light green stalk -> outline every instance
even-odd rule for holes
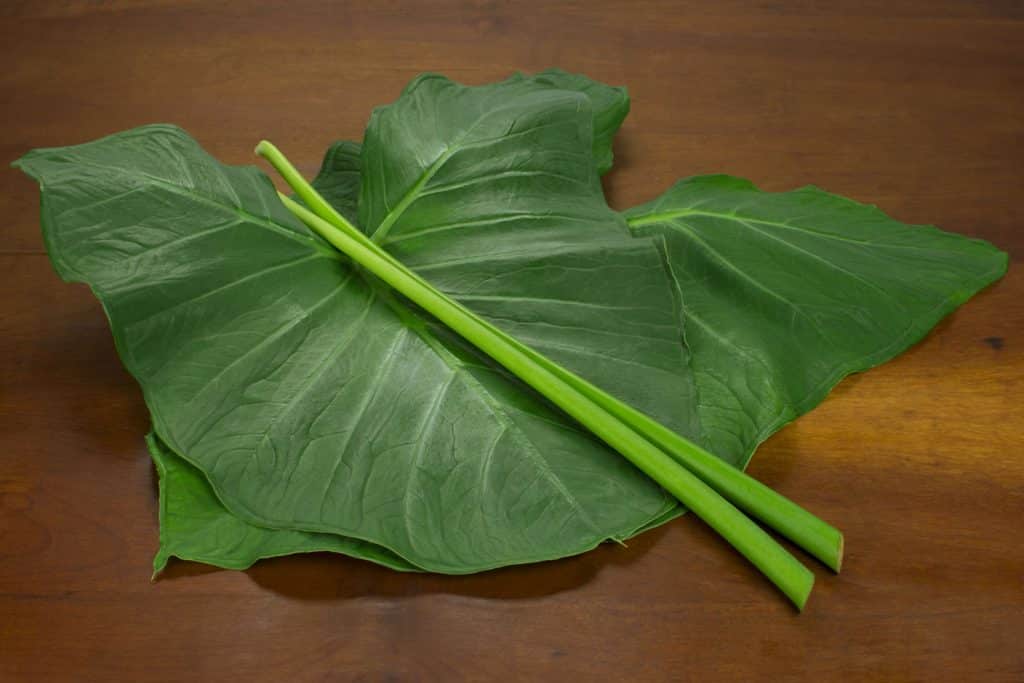
[[[282,194],[284,205],[337,249],[433,315],[538,391],[644,471],[719,533],[776,584],[802,610],[813,584],[813,575],[746,516],[690,470],[704,473],[729,491],[737,491],[760,508],[774,496],[793,510],[765,511],[767,517],[791,523],[802,514],[830,529],[827,525],[794,504],[682,438],[498,330],[419,278],[348,222],[315,191],[274,146],[264,140],[257,148],[257,153],[269,160],[312,210],[311,212]],[[749,481],[738,487],[735,474]],[[676,459],[686,460],[682,468]]]

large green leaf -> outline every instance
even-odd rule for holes
[[[623,538],[675,509],[674,502],[631,466],[424,316],[382,292],[282,209],[267,179],[253,169],[221,166],[178,129],[163,126],[138,129],[85,145],[32,152],[18,163],[42,184],[44,229],[51,256],[62,277],[89,282],[107,310],[122,359],[141,384],[158,434],[173,451],[199,467],[231,514],[258,526],[330,533],[371,541],[428,570],[463,572],[578,553],[607,538]],[[406,121],[411,129],[445,127],[452,137],[427,181],[417,166],[429,145],[367,156],[361,185],[368,206],[397,188],[402,215],[390,220],[408,256],[424,256],[430,246],[443,256],[416,264],[434,269],[520,339],[557,350],[585,375],[621,395],[645,395],[678,425],[692,424],[688,376],[672,296],[654,243],[630,239],[620,218],[605,208],[590,156],[591,114],[586,96],[515,80],[499,95],[496,86],[469,89],[435,77],[421,80],[398,101],[430,102],[436,116]],[[435,219],[430,228],[460,222],[477,224],[475,250],[453,254],[441,233],[432,247],[406,223],[413,215]],[[477,179],[495,175],[494,152],[517,157],[518,171],[452,188],[460,175]],[[531,194],[539,211],[532,216],[514,198]],[[422,195],[399,189],[410,179]],[[577,234],[579,244],[558,235]]]
[[[987,243],[924,226],[905,225],[868,206],[809,187],[786,193],[763,193],[747,181],[726,176],[704,176],[681,181],[660,197],[626,212],[629,223],[638,236],[664,235],[666,261],[680,292],[685,334],[698,387],[702,442],[716,454],[744,467],[757,444],[786,423],[818,404],[843,376],[887,361],[923,337],[939,320],[1006,271],[1007,255]]]
[[[160,548],[154,560],[154,572],[162,572],[171,556],[232,569],[245,569],[260,559],[304,552],[324,551],[341,553],[362,559],[368,559],[397,570],[409,571],[415,569],[397,555],[370,543],[331,534],[265,528],[248,523],[229,513],[219,501],[202,472],[175,454],[154,435],[147,436],[147,444],[159,476],[160,500]]]

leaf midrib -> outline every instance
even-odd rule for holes
[[[936,251],[912,245],[904,245],[853,239],[833,233],[827,233],[809,229],[790,223],[768,220],[740,214],[719,212],[688,208],[661,212],[656,212],[625,217],[628,227],[633,228],[662,223],[677,227],[676,219],[693,216],[714,218],[742,224],[747,223],[756,223],[784,229],[804,234],[821,239],[845,242],[862,246],[867,246],[918,251]],[[748,224],[747,229],[753,229]]]
[[[421,190],[433,177],[458,149],[454,146],[449,148],[422,172],[420,176],[398,203],[385,217],[371,235],[371,239],[378,244],[384,241],[391,229],[410,205],[419,199]]]

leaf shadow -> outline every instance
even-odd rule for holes
[[[165,569],[156,577],[154,582],[158,583],[166,581],[174,581],[230,571],[222,568],[197,562],[182,560],[171,556]]]
[[[327,553],[315,553],[262,560],[245,572],[254,583],[271,592],[294,599],[320,602],[341,601],[367,597],[388,598],[405,598],[436,594],[503,600],[515,600],[542,597],[579,589],[589,583],[607,567],[626,567],[638,561],[654,547],[666,532],[665,524],[629,540],[627,547],[612,543],[606,543],[584,554],[552,561],[507,567],[470,575],[450,575],[398,572],[369,562]],[[176,562],[164,573],[170,578],[208,573],[179,566],[193,563]]]

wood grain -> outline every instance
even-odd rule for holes
[[[0,159],[11,160],[33,147],[70,144],[150,121],[178,122],[225,162],[249,162],[254,141],[269,136],[310,174],[329,140],[358,137],[373,105],[391,100],[412,75],[431,69],[472,84],[555,65],[630,87],[634,108],[617,145],[617,167],[605,181],[613,205],[622,208],[655,195],[681,175],[729,171],[775,190],[811,183],[875,204],[899,218],[990,239],[1013,255],[1010,275],[942,323],[930,337],[895,362],[845,381],[823,405],[762,446],[749,471],[845,529],[849,555],[839,577],[822,570],[807,611],[798,617],[774,590],[693,517],[684,518],[629,542],[563,561],[458,578],[399,574],[353,560],[321,555],[270,560],[240,574],[177,561],[154,585],[147,581],[157,533],[154,475],[141,438],[149,426],[139,391],[117,359],[102,312],[85,287],[61,284],[42,252],[34,184],[11,169],[0,168],[0,212],[5,218],[0,267],[0,680],[297,680],[731,680],[1024,680],[1024,439],[1024,277],[1018,267],[1024,252],[1024,10],[1018,2],[870,1],[835,9],[819,2],[527,3],[225,3],[68,0],[64,2],[4,2],[0,8]]]

